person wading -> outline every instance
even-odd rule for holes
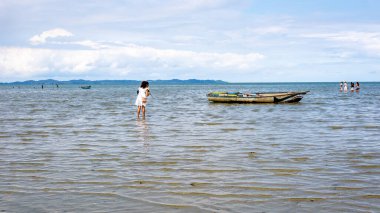
[[[147,81],[142,81],[140,86],[137,92],[138,93],[135,104],[138,108],[137,109],[137,118],[141,117],[140,116],[140,111],[142,111],[143,118],[145,118],[146,109],[147,99],[150,94],[149,87],[149,82]]]

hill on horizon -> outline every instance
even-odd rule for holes
[[[82,79],[62,81],[58,80],[51,79],[47,79],[45,80],[29,80],[25,81],[5,82],[0,82],[0,84],[4,84],[23,85],[39,85],[44,84],[48,85],[51,84],[64,84],[85,85],[103,85],[120,84],[124,84],[128,85],[133,84],[138,84],[142,81],[136,80],[86,80]],[[173,79],[169,80],[147,80],[151,83],[158,84],[227,84],[229,83],[224,81],[218,80],[206,80],[192,79],[184,80],[176,79]]]

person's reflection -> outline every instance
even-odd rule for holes
[[[139,120],[141,119],[137,119],[138,135],[139,140],[143,142],[144,147],[144,151],[146,151],[146,153],[149,149],[150,136],[148,123],[147,122],[145,119]]]

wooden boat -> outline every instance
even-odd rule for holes
[[[260,93],[256,93],[256,95],[261,96],[269,96],[284,97],[291,94],[297,93],[299,95],[304,95],[308,93],[310,91],[306,91],[296,92],[293,91],[289,92],[270,92]]]
[[[91,85],[88,85],[84,86],[79,86],[83,89],[90,89],[91,87]]]
[[[303,91],[299,92],[278,92],[258,93],[254,94],[235,92],[237,93],[221,92],[212,92],[207,94],[208,100],[212,102],[227,103],[296,103],[300,101],[303,97],[302,95],[306,94],[310,91]]]

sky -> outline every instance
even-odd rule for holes
[[[0,0],[0,82],[49,79],[64,80],[78,79],[97,80],[145,80],[168,79],[205,79],[222,80],[230,82],[324,82],[347,81],[380,81],[380,1],[374,0],[197,0],[34,0]]]

